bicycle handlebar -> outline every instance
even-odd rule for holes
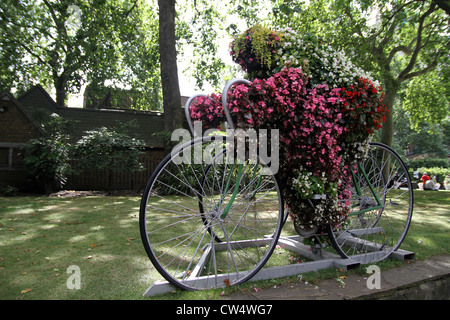
[[[228,82],[225,87],[222,94],[222,103],[226,118],[230,129],[234,129],[234,124],[231,115],[230,111],[227,106],[227,97],[229,89],[234,85],[239,83],[243,83],[248,85],[252,83],[245,79],[233,79]],[[190,113],[189,109],[190,105],[195,98],[200,97],[205,97],[208,95],[202,94],[198,94],[190,97],[187,101],[185,105],[185,114],[190,130],[195,138],[198,134],[195,132]]]
[[[206,96],[208,95],[200,94],[196,94],[198,95],[191,96],[187,101],[185,105],[185,115],[188,122],[189,127],[193,135],[193,137],[197,137],[197,133],[195,132],[191,118],[189,109],[190,105],[195,98],[202,96]]]
[[[230,128],[231,129],[235,129],[234,127],[234,123],[233,123],[230,111],[227,106],[227,95],[230,88],[234,85],[238,83],[243,83],[248,85],[252,83],[251,82],[245,79],[233,79],[228,82],[225,87],[222,94],[222,101],[223,107],[228,124]]]

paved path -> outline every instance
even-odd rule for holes
[[[450,255],[442,255],[423,261],[405,262],[404,266],[380,272],[379,288],[368,289],[368,279],[371,284],[376,285],[375,278],[368,275],[351,274],[344,280],[345,285],[343,288],[336,279],[323,280],[316,284],[312,284],[301,281],[297,283],[269,288],[247,293],[235,293],[228,296],[222,296],[220,300],[322,300],[367,299],[428,300],[449,300],[450,284]]]

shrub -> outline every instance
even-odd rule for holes
[[[144,142],[130,136],[127,131],[129,126],[135,124],[119,124],[119,126],[112,128],[103,127],[84,132],[86,133],[77,143],[74,150],[74,156],[79,162],[81,168],[89,169],[108,170],[109,181],[108,185],[111,186],[112,172],[119,172],[128,173],[143,170],[143,166],[139,161],[138,155],[142,153],[142,148]]]
[[[68,135],[63,133],[63,128],[67,122],[57,115],[53,114],[50,119],[43,127],[45,134],[43,137],[31,140],[25,154],[25,165],[28,172],[32,179],[43,185],[45,190],[46,194],[50,194],[54,188],[62,188],[65,184],[67,180],[67,176],[70,172],[71,168],[68,162],[69,158],[69,154],[71,147],[68,141]]]
[[[17,187],[8,185],[1,189],[0,190],[0,195],[7,196],[17,196],[19,192],[19,189]]]
[[[419,168],[430,168],[437,167],[446,168],[450,168],[450,163],[449,159],[439,158],[425,158],[421,159],[418,159],[406,160],[406,164],[408,168],[416,170]]]

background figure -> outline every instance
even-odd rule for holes
[[[426,171],[421,178],[423,183],[423,190],[438,190],[440,186],[436,184],[435,183],[427,174]]]

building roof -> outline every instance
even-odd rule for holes
[[[5,91],[0,93],[0,143],[4,146],[9,143],[27,143],[29,139],[35,138],[43,134],[42,129],[33,121],[31,116],[26,109],[21,104],[11,93]]]
[[[164,147],[162,137],[154,134],[164,130],[164,118],[162,112],[109,109],[89,109],[61,107],[55,102],[42,86],[36,85],[22,95],[17,99],[31,117],[37,112],[44,111],[51,114],[55,113],[68,120],[72,120],[77,121],[74,130],[74,134],[77,139],[81,138],[84,132],[102,127],[112,127],[116,125],[118,121],[122,122],[135,121],[137,125],[136,131],[131,134],[134,138],[144,140],[146,147],[159,148]]]

